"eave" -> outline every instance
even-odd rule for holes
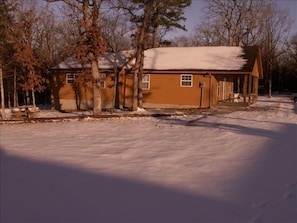
[[[193,70],[190,69],[186,70],[144,70],[143,73],[148,74],[192,74],[207,75],[211,74],[212,75],[250,75],[253,73],[246,71],[240,71],[234,70],[230,71],[216,70]]]

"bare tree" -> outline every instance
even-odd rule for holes
[[[116,1],[110,4],[105,12],[103,16],[103,24],[104,24],[102,32],[104,39],[106,40],[108,52],[112,55],[114,67],[114,75],[113,79],[114,85],[112,86],[114,91],[112,103],[112,110],[120,107],[119,100],[119,87],[118,89],[119,82],[119,78],[118,63],[119,55],[121,51],[131,49],[131,36],[133,28],[132,27],[128,17],[124,10],[116,6]]]
[[[263,52],[265,82],[268,83],[268,97],[272,97],[272,73],[274,69],[275,69],[277,65],[277,61],[283,52],[282,50],[289,37],[289,30],[290,32],[292,22],[290,18],[287,10],[283,10],[278,7],[275,3],[270,3],[266,5],[264,13],[265,13],[265,18],[263,28],[264,32],[260,41],[260,45],[262,46]]]
[[[272,89],[272,72],[275,68],[277,59],[281,51],[283,44],[288,37],[291,26],[291,20],[288,11],[280,9],[274,2],[268,2],[264,0],[244,0],[240,1],[228,0],[208,0],[204,16],[205,20],[200,24],[197,24],[194,31],[197,41],[201,45],[217,45],[238,46],[257,45],[262,47],[264,66],[264,77],[265,81],[268,85],[269,97],[271,97]]]
[[[286,52],[286,61],[288,64],[288,68],[292,74],[294,74],[297,78],[297,33],[295,33],[290,39],[287,43],[286,46],[285,50]],[[297,87],[296,85],[296,89],[297,91]]]
[[[81,31],[78,46],[75,53],[78,58],[88,58],[91,64],[91,69],[93,81],[93,115],[100,114],[102,110],[101,96],[100,89],[100,80],[101,78],[99,70],[99,65],[98,60],[101,54],[101,53],[105,51],[105,44],[102,38],[101,31],[99,23],[100,13],[100,8],[103,0],[95,0],[91,1],[87,0],[78,1],[74,0],[46,0],[49,2],[56,2],[60,1],[65,3],[70,6],[75,7],[82,16],[79,22],[80,27]]]
[[[206,8],[204,14],[204,21],[200,24],[196,25],[194,32],[200,37],[202,45],[227,45],[231,46],[248,45],[255,43],[255,37],[257,37],[259,31],[261,31],[262,26],[259,26],[263,20],[263,11],[265,8],[265,0],[244,0],[240,1],[228,0],[223,1],[221,0],[208,0]]]

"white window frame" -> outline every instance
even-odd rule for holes
[[[75,74],[71,73],[67,73],[66,76],[66,84],[71,85],[73,85],[75,82]]]
[[[106,88],[106,80],[105,82],[106,77],[106,73],[100,73],[100,78],[101,76],[100,81],[100,87],[102,88]]]
[[[218,81],[217,90],[217,96],[220,97],[221,83],[220,82],[222,81]]]
[[[180,77],[180,87],[192,87],[193,85],[193,75],[191,74],[181,74]]]
[[[142,89],[145,90],[149,90],[150,88],[150,74],[143,74],[142,77]]]

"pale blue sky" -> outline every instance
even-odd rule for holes
[[[167,38],[173,38],[177,36],[190,34],[197,23],[198,24],[201,19],[203,19],[203,9],[206,5],[205,0],[192,0],[192,3],[190,7],[185,10],[185,14],[184,15],[187,19],[186,23],[185,21],[186,29],[189,31],[185,32],[181,30],[176,30],[171,32],[166,35]],[[294,21],[293,25],[292,26],[291,34],[293,34],[297,33],[297,0],[275,0],[276,3],[281,7],[285,9],[289,9],[291,16]]]

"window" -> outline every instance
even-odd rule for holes
[[[147,90],[151,89],[150,88],[150,75],[148,74],[143,74],[142,77],[142,89]]]
[[[192,75],[186,75],[182,74],[181,77],[181,87],[192,87]]]
[[[100,86],[101,88],[105,88],[106,86],[106,80],[105,82],[106,77],[106,73],[100,73],[101,78],[100,79]]]
[[[75,78],[75,74],[67,73],[66,76],[66,84],[74,84]]]
[[[219,98],[220,94],[220,82],[219,80],[217,87],[217,95]]]

